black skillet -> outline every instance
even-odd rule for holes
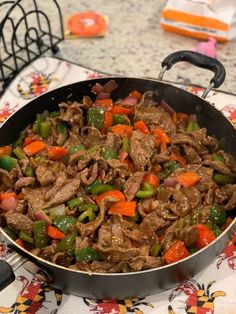
[[[210,245],[187,258],[179,262],[156,269],[127,273],[116,273],[112,274],[104,273],[89,273],[69,269],[53,264],[35,256],[20,247],[0,228],[2,234],[12,248],[21,254],[15,253],[9,259],[15,270],[20,264],[34,273],[38,267],[29,267],[29,260],[42,269],[54,287],[60,288],[65,292],[81,296],[103,299],[114,298],[121,299],[129,297],[144,297],[169,288],[182,281],[192,277],[212,262],[227,244],[232,234],[236,232],[235,218],[230,226]],[[227,118],[211,104],[202,98],[176,87],[161,81],[164,72],[169,69],[177,62],[186,61],[200,67],[211,70],[215,74],[203,96],[204,98],[211,88],[217,88],[223,83],[225,76],[225,69],[219,61],[190,51],[179,51],[168,56],[162,63],[162,70],[158,81],[154,80],[123,77],[113,77],[120,87],[113,94],[113,98],[123,98],[135,89],[143,93],[150,90],[155,92],[157,100],[164,99],[176,112],[196,113],[200,126],[208,128],[208,134],[220,139],[225,139],[225,150],[236,157],[236,132],[233,126]],[[59,88],[43,95],[33,100],[11,116],[0,128],[0,146],[13,142],[24,128],[35,119],[36,113],[40,113],[47,109],[52,112],[57,109],[57,104],[63,101],[81,100],[83,95],[95,96],[91,93],[91,87],[97,82],[103,85],[112,78],[109,77],[80,82]],[[9,264],[4,261],[0,261],[0,285],[2,289],[14,280],[14,275]]]

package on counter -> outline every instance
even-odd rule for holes
[[[166,5],[163,10],[160,23],[165,30],[196,38],[205,39],[209,38],[209,36],[213,37],[219,41],[228,41],[236,37],[236,0],[168,0]]]

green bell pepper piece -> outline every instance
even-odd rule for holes
[[[153,191],[154,193],[154,188],[151,184],[145,183],[143,184],[142,185],[141,190],[144,191]]]
[[[82,223],[85,222],[86,218],[88,218],[90,222],[94,220],[95,220],[96,216],[92,208],[88,209],[81,214],[78,218],[78,221]]]
[[[215,153],[212,154],[212,159],[215,161],[222,161],[220,162],[225,163],[225,158],[222,156]]]
[[[40,121],[38,125],[39,129],[39,135],[44,139],[45,139],[50,135],[51,131],[52,124],[51,121],[42,121],[41,123]]]
[[[136,210],[134,216],[129,217],[129,219],[137,223],[138,221],[139,223],[140,218],[141,218],[138,212]]]
[[[83,204],[79,206],[79,210],[81,211],[85,211],[89,209],[92,209],[94,211],[98,211],[98,207],[97,205],[88,203],[89,204]]]
[[[217,145],[218,150],[224,150],[225,148],[225,138],[223,138],[218,141],[218,147]]]
[[[60,111],[54,111],[49,114],[51,118],[52,116],[52,118],[60,116]]]
[[[235,179],[234,178],[227,175],[226,175],[219,173],[218,174],[217,172],[213,174],[213,180],[217,183],[221,185],[229,184],[230,183],[234,183]]]
[[[69,229],[71,226],[76,224],[77,220],[75,217],[69,216],[57,216],[53,218],[53,225],[54,225],[63,232],[66,233]]]
[[[39,131],[39,123],[43,121],[43,120],[40,114],[36,114],[36,119],[32,127],[32,129],[34,133],[38,133]]]
[[[125,115],[117,114],[113,114],[113,125],[120,124],[127,124],[126,116]]]
[[[104,148],[103,154],[103,158],[107,160],[113,159],[117,159],[118,156],[116,150],[112,147],[106,145]]]
[[[196,130],[200,129],[200,128],[199,124],[195,121],[190,121],[187,123],[186,130],[188,132],[192,132]]]
[[[34,158],[34,162],[35,162],[37,166],[43,161],[46,160],[46,157],[44,156],[39,155],[41,156],[37,156]]]
[[[47,229],[47,222],[42,220],[38,221],[35,221],[33,226],[34,236],[34,243],[36,248],[42,248],[46,246],[48,242]]]
[[[67,131],[67,127],[65,123],[61,122],[58,122],[56,126],[57,131],[58,133],[63,134]]]
[[[33,168],[30,166],[28,166],[25,171],[25,175],[28,177],[35,177],[35,173]]]
[[[99,252],[94,249],[94,248],[89,247],[85,247],[75,251],[75,254],[76,262],[87,262],[95,260],[102,260],[102,257]]]
[[[68,201],[67,204],[70,208],[71,209],[72,209],[77,206],[82,204],[83,202],[83,201],[82,197],[77,197],[79,198],[75,198]]]
[[[123,138],[122,146],[122,150],[128,153],[129,153],[130,149],[130,142],[128,138],[126,137]]]
[[[32,237],[26,232],[22,230],[19,232],[19,238],[28,243],[34,244],[33,243],[34,241]]]
[[[70,234],[66,236],[64,236],[66,237],[62,239],[58,244],[56,248],[56,252],[68,251],[69,250],[72,248],[76,238],[76,234]]]
[[[101,180],[95,180],[94,183],[86,187],[85,186],[85,190],[87,193],[91,193],[91,190],[96,187],[102,185],[102,184]]]
[[[191,247],[193,248],[188,248],[189,253],[192,254],[196,253],[199,249],[196,247]]]
[[[153,196],[154,194],[154,190],[150,190],[146,191],[139,190],[136,194],[135,196],[138,198],[148,198]]]
[[[101,185],[97,185],[92,188],[91,189],[91,193],[94,195],[98,195],[115,189],[114,188],[112,185],[104,184],[99,184]]]
[[[23,149],[18,146],[14,148],[13,151],[13,152],[18,159],[20,160],[25,159],[27,158],[23,150]]]
[[[86,150],[86,148],[83,144],[79,144],[79,145],[74,147],[70,149],[69,148],[69,153],[70,155],[82,150]]]
[[[217,204],[215,204],[215,205],[211,207],[210,214],[210,220],[214,223],[218,225],[222,225],[226,222],[227,216],[226,218],[226,213],[225,209],[221,206]]]
[[[169,161],[171,162],[167,162],[163,164],[163,170],[158,173],[157,175],[159,179],[159,180],[163,180],[167,178],[170,175],[177,169],[180,167],[179,163],[174,161]]]
[[[128,264],[126,263],[125,263],[121,265],[121,271],[124,273],[130,272],[130,268]]]
[[[191,225],[195,225],[199,223],[199,222],[201,211],[199,208],[196,208],[192,210],[190,219]]]
[[[23,146],[23,142],[25,137],[25,132],[21,132],[20,135],[16,141],[14,142],[13,147],[18,147],[16,146],[22,147]]]
[[[151,249],[151,254],[153,257],[157,257],[159,253],[161,248],[160,244],[156,242]]]
[[[8,171],[11,171],[16,165],[17,161],[18,160],[14,158],[6,155],[1,157],[0,158],[0,168],[4,169]]]
[[[89,108],[89,110],[87,112],[87,125],[96,127],[97,129],[101,130],[103,128],[104,122],[105,111],[107,111],[103,108],[99,108],[93,107],[94,108]]]

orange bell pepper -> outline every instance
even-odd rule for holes
[[[102,130],[101,128],[101,133],[104,134],[106,133],[108,129],[112,126],[113,122],[113,116],[111,112],[107,111],[106,110],[104,117],[104,122]]]
[[[128,125],[123,125],[120,124],[113,126],[111,129],[113,133],[122,137],[130,137],[132,133],[132,127]]]
[[[182,167],[186,167],[187,163],[185,158],[182,156],[173,152],[170,154],[170,160],[173,161],[177,161],[180,165]]]
[[[128,95],[133,97],[135,98],[140,99],[142,98],[142,93],[138,92],[140,91],[135,90],[133,91]]]
[[[210,243],[215,240],[216,237],[212,231],[206,226],[202,224],[197,224],[196,227],[198,231],[198,236],[196,246],[200,249],[206,246]]]
[[[148,173],[144,176],[143,181],[143,183],[147,183],[151,185],[156,189],[159,185],[160,183],[159,179],[154,173],[150,172],[151,173]]]
[[[140,131],[145,134],[150,134],[150,131],[148,127],[145,122],[141,121],[138,121],[134,123],[134,128]]]
[[[190,254],[186,248],[184,242],[177,240],[165,253],[163,257],[167,264],[170,264],[178,261],[189,256]]]
[[[33,142],[34,141],[36,140],[32,137],[28,136],[29,137],[25,137],[24,142],[24,146],[26,146]]]
[[[25,248],[24,243],[20,238],[17,238],[15,241],[18,245],[24,248]]]
[[[95,105],[100,107],[105,108],[109,111],[112,110],[113,106],[113,100],[109,98],[107,99],[98,99],[95,101]]]
[[[111,114],[124,114],[128,115],[132,113],[133,111],[133,109],[131,108],[127,108],[119,105],[115,105],[117,106],[114,106],[111,112],[113,113]]]
[[[200,176],[196,173],[192,171],[191,171],[180,174],[176,177],[176,181],[178,182],[185,187],[191,187],[197,183],[200,179]]]
[[[34,141],[24,147],[23,149],[28,156],[32,156],[36,154],[47,147],[47,144],[44,142],[39,140],[35,140],[37,141]]]
[[[15,192],[6,192],[0,195],[0,200],[2,201],[10,198],[14,198],[17,199],[17,196]]]
[[[159,128],[157,128],[153,130],[152,133],[155,137],[157,142],[157,146],[161,146],[162,142],[163,143],[169,144],[171,140],[169,136],[161,129]]]
[[[65,236],[65,234],[61,231],[55,227],[50,225],[47,228],[47,235],[52,238],[55,239],[59,239],[59,240],[64,238]]]
[[[12,147],[10,146],[4,146],[0,147],[0,157],[5,156],[3,155],[7,155],[10,156],[12,152]]]
[[[97,197],[96,198],[96,203],[99,205],[107,196],[112,197],[116,199],[118,200],[116,201],[125,201],[125,196],[121,191],[117,190],[111,190],[113,191],[109,191],[101,194]]]
[[[134,216],[135,213],[136,203],[135,201],[119,201],[111,206],[109,210],[110,213],[114,213],[122,215],[131,217]]]
[[[69,153],[67,149],[63,147],[59,146],[53,146],[48,149],[48,158],[53,161],[58,160],[64,157]]]

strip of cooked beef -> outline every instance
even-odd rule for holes
[[[191,164],[197,164],[201,163],[201,158],[195,148],[192,147],[188,145],[183,144],[182,146],[184,150],[184,156],[187,162]]]
[[[69,267],[72,263],[74,259],[74,257],[65,253],[66,252],[59,252],[57,253],[53,256],[52,261],[54,263],[65,267]]]
[[[187,168],[188,170],[196,172],[201,178],[199,182],[196,184],[196,188],[201,192],[204,192],[208,190],[209,189],[215,189],[217,186],[216,182],[213,179],[213,169],[205,166],[198,165],[192,164],[193,165],[188,165]]]
[[[203,204],[206,205],[213,205],[214,203],[214,189],[210,189],[204,193],[203,198]]]
[[[220,204],[224,204],[224,208],[227,210],[231,210],[236,208],[236,184],[226,184],[226,185],[220,188],[215,190],[215,194],[216,202]]]
[[[93,234],[100,226],[104,220],[105,214],[108,209],[113,203],[117,201],[116,199],[108,196],[100,203],[100,209],[98,214],[95,220],[87,223],[83,223],[77,222],[77,227],[81,237],[84,238]]]
[[[45,202],[44,196],[48,191],[48,187],[32,188],[25,188],[21,191],[24,193],[25,197],[33,211],[36,211],[40,209],[43,209],[58,205],[64,203],[75,196],[80,186],[80,180],[76,178],[67,181],[61,188],[50,200],[46,201]]]
[[[141,183],[142,183],[143,179],[145,173],[143,172],[136,172],[133,174],[131,174],[129,179],[125,182],[124,189],[124,193],[127,199],[128,200],[132,200],[135,196],[138,191],[139,191]]]
[[[40,255],[40,257],[49,261],[52,261],[56,253],[57,244],[58,243],[54,242],[52,244],[47,246],[43,248],[42,249]]]
[[[60,119],[63,121],[67,122],[72,125],[77,125],[81,128],[83,125],[84,118],[83,117],[83,112],[81,108],[81,104],[75,101],[71,104],[63,103],[59,104],[60,110]]]
[[[33,186],[35,183],[35,178],[33,177],[23,177],[19,179],[15,182],[14,187],[15,190],[19,190],[23,187],[28,186]]]
[[[152,164],[161,164],[167,162],[171,161],[170,160],[170,156],[169,158],[170,152],[168,148],[167,150],[166,150],[163,152],[155,154],[152,157]]]
[[[8,171],[5,170],[0,168],[0,192],[3,192],[9,189],[12,189],[13,187],[13,180],[11,176],[9,175]]]
[[[26,214],[27,213],[28,205],[27,207],[27,202],[24,200],[18,200],[17,203],[17,207],[16,205],[15,212],[17,212],[22,214]]]
[[[91,148],[96,145],[102,145],[104,142],[105,138],[100,132],[98,129],[92,126],[86,127],[88,126],[84,126],[81,130],[81,141],[86,147]]]
[[[98,163],[94,163],[90,168],[86,168],[80,172],[79,176],[83,184],[87,185],[91,185],[96,179],[98,174]]]
[[[49,184],[54,182],[56,177],[51,168],[52,162],[53,161],[46,160],[42,162],[41,162],[37,168],[36,168],[35,172],[37,180],[40,184],[41,186],[45,186]]]
[[[202,164],[203,165],[211,167],[212,169],[218,171],[218,172],[232,177],[236,177],[236,173],[232,172],[228,166],[224,163],[220,161],[216,160],[205,160],[207,161],[203,161]]]
[[[62,171],[60,172],[59,172],[54,184],[53,185],[53,186],[46,191],[44,195],[44,200],[47,201],[52,198],[60,191],[61,191],[62,187],[66,184],[67,180],[67,176],[66,172]]]
[[[168,221],[158,216],[158,210],[156,210],[145,216],[141,223],[140,222],[139,228],[142,232],[147,233],[150,231],[156,231],[160,229],[164,228],[170,225],[170,221]]]
[[[178,216],[174,213],[176,210],[176,205],[168,202],[162,202],[158,200],[154,200],[156,201],[153,201],[152,206],[157,213],[159,217],[160,217],[168,221],[174,221],[178,219]]]
[[[165,111],[162,107],[158,106],[146,106],[146,104],[143,105],[145,106],[136,106],[135,111],[134,121],[138,121],[140,120],[144,121],[147,125],[151,127],[152,129],[156,127],[162,128],[163,130],[169,134],[175,133],[176,131],[176,126],[173,122],[171,115]]]
[[[150,135],[146,135],[143,133],[137,130],[138,131],[133,131],[131,136],[130,143],[130,156],[133,161],[137,171],[144,171],[148,169],[150,167],[152,154],[153,154],[153,150],[155,146],[155,140],[154,136]]]
[[[198,231],[196,227],[197,226],[188,226],[181,229],[177,229],[177,236],[180,240],[184,242],[184,243],[187,248],[190,247],[194,247],[196,244],[198,237]]]
[[[12,212],[7,212],[5,215],[5,220],[6,218],[7,225],[13,228],[18,231],[24,231],[31,235],[33,231],[33,221],[28,217],[27,216],[20,213]]]
[[[153,211],[152,206],[152,202],[153,202],[152,198],[147,198],[149,199],[141,199],[138,203],[137,208],[138,212],[142,218],[143,217],[144,217],[152,211]]]
[[[225,164],[230,168],[232,172],[236,172],[236,159],[231,155],[221,150],[216,153],[220,155],[224,158],[225,161]]]
[[[120,137],[115,134],[111,132],[107,132],[106,139],[104,144],[109,146],[113,148],[117,151],[120,149],[122,142],[120,138]]]

